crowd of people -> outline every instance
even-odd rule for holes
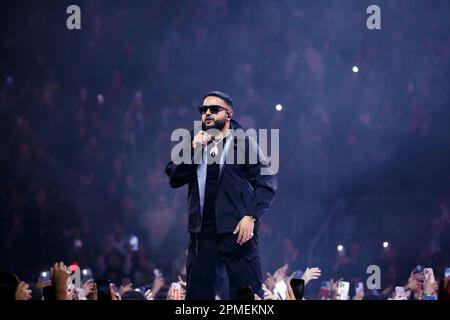
[[[80,270],[79,266],[75,265],[67,266],[62,262],[56,262],[46,274],[42,274],[36,283],[27,283],[14,274],[0,274],[0,293],[2,301],[9,300],[184,300],[186,293],[186,283],[180,274],[176,282],[167,283],[162,274],[155,272],[155,278],[151,283],[138,285],[131,282],[129,278],[124,278],[119,282],[113,282],[109,280],[100,280],[95,278],[89,269]],[[384,288],[377,287],[376,283],[350,282],[343,278],[323,281],[318,292],[310,292],[305,295],[305,290],[310,282],[321,278],[321,270],[317,268],[307,268],[303,271],[296,271],[291,274],[288,273],[289,265],[284,265],[276,270],[273,274],[268,273],[262,287],[265,295],[262,299],[256,294],[238,297],[243,300],[398,300],[445,300],[450,301],[450,267],[444,276],[436,278],[432,268],[425,268],[419,265],[412,270],[408,279],[397,285]],[[296,283],[291,280],[300,278],[301,289],[296,288]],[[78,271],[79,277],[78,287],[74,276]],[[215,300],[228,299],[217,294]]]
[[[382,265],[384,288],[390,288],[408,274],[408,266],[418,263],[434,267],[439,275],[449,266],[450,220],[447,206],[450,200],[448,107],[449,58],[448,3],[430,5],[391,2],[383,8],[396,21],[386,21],[393,32],[371,33],[365,29],[366,10],[351,1],[301,2],[296,0],[279,2],[213,1],[189,0],[180,5],[167,1],[137,1],[132,7],[125,2],[80,1],[83,15],[81,32],[54,27],[52,12],[60,10],[60,4],[26,8],[10,3],[11,14],[0,23],[7,23],[22,14],[22,21],[1,40],[3,63],[0,67],[0,115],[2,119],[0,148],[1,270],[14,270],[30,284],[19,283],[19,297],[36,294],[41,284],[31,285],[50,261],[76,262],[91,269],[96,276],[116,284],[122,298],[131,286],[119,287],[125,277],[139,288],[151,282],[151,299],[170,297],[168,286],[154,270],[158,269],[171,284],[184,274],[186,236],[185,198],[170,188],[163,170],[170,156],[170,133],[177,128],[192,128],[202,93],[217,88],[231,93],[237,102],[236,119],[246,128],[280,128],[280,150],[279,193],[261,228],[263,268],[268,271],[285,262],[297,269],[320,264],[324,274],[337,280],[329,285],[332,293],[341,275],[353,283],[373,261]],[[286,273],[278,272],[266,282],[267,295],[275,298],[273,283],[286,279]],[[392,246],[372,248],[384,233]],[[336,201],[343,201],[341,209],[327,221],[327,216]],[[409,285],[404,289],[417,299],[419,291]],[[85,297],[94,291],[92,283],[83,287]],[[347,248],[345,254],[335,251],[340,242]],[[312,282],[308,287],[319,292],[321,284]],[[323,228],[315,249],[309,246]],[[273,106],[281,102],[284,111],[278,113]],[[423,24],[411,23],[419,13]],[[359,73],[350,72],[354,63],[359,66]],[[390,290],[382,296],[392,297]]]

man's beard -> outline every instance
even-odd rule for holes
[[[226,124],[226,120],[224,119],[217,119],[219,120],[212,119],[213,121],[213,123],[209,125],[206,125],[204,120],[202,123],[202,129],[203,131],[207,131],[209,129],[216,129],[220,131],[222,131]]]

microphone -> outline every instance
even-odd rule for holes
[[[194,137],[193,142],[193,147],[195,148],[197,144],[201,144],[203,150],[205,146],[206,146],[211,139],[211,137],[207,132],[203,131],[201,131]]]

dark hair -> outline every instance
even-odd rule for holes
[[[219,91],[211,91],[204,95],[203,99],[204,99],[209,96],[214,96],[219,98],[223,100],[233,109],[234,109],[234,101],[231,96],[226,93]]]

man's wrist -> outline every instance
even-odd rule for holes
[[[254,216],[250,214],[248,214],[244,215],[250,218],[255,222],[258,220],[254,217]]]

